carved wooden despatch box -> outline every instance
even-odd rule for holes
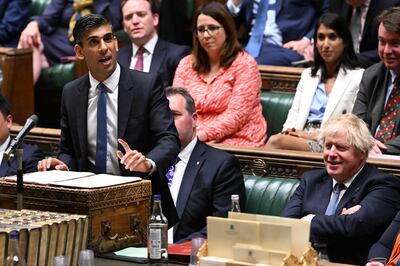
[[[151,181],[143,180],[142,181],[100,188],[83,189],[71,188],[47,185],[24,184],[23,208],[26,209],[52,211],[88,215],[89,222],[88,247],[99,253],[107,252],[130,246],[146,246],[146,231],[149,215],[150,217]],[[0,208],[16,209],[16,183],[7,181],[0,181]]]

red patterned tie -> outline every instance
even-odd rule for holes
[[[400,106],[400,94],[398,89],[398,85],[399,79],[396,79],[384,110],[384,114],[381,120],[379,125],[379,129],[375,136],[376,139],[384,143],[390,140],[397,135],[394,130],[395,124],[395,119],[398,113]]]
[[[135,66],[135,70],[139,71],[143,71],[143,53],[145,52],[145,48],[142,46],[140,47],[139,48],[137,52],[137,60]]]

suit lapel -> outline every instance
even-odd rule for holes
[[[346,91],[347,87],[349,84],[348,79],[352,76],[350,75],[345,75],[343,70],[344,69],[340,68],[338,75],[334,84],[330,96],[329,94],[329,99],[327,103],[326,110],[324,116],[323,122],[324,122],[329,119],[336,107],[338,105]]]
[[[316,188],[320,196],[319,202],[317,205],[317,209],[316,213],[319,214],[324,214],[330,201],[330,197],[332,193],[333,187],[333,182],[331,177],[325,171],[325,173],[324,177],[322,181]]]
[[[177,214],[180,219],[185,208],[191,191],[192,191],[192,187],[197,176],[198,172],[202,165],[205,159],[203,155],[205,151],[203,144],[198,140],[194,149],[193,150],[188,162],[188,164],[185,170],[179,192],[176,204]]]
[[[130,115],[131,106],[133,102],[133,82],[130,78],[129,72],[128,74],[129,69],[121,67],[121,72],[118,87],[119,92],[118,93],[118,138],[123,138],[127,125],[128,120]]]
[[[86,158],[87,142],[87,118],[88,96],[90,86],[89,77],[88,74],[76,91],[75,102],[73,108],[76,108],[76,112],[77,130],[78,138],[80,145],[85,153],[81,156]]]
[[[389,82],[391,82],[391,75],[389,70],[384,66],[382,62],[381,63],[380,62],[382,71],[380,80],[374,84],[375,87],[379,87],[379,89],[375,89],[373,90],[377,93],[372,95],[371,94],[371,99],[376,103],[372,109],[371,112],[371,132],[375,132],[378,125],[379,125],[383,112],[385,105],[385,99]],[[395,131],[398,125],[398,121],[396,121],[395,129]]]
[[[154,50],[154,54],[153,54],[149,72],[152,73],[158,73],[161,67],[161,64],[164,60],[165,54],[166,56],[165,49],[165,43],[159,38],[156,45]]]
[[[319,71],[315,77],[310,77],[310,81],[309,83],[307,82],[305,83],[305,87],[303,89],[303,94],[301,100],[301,106],[299,110],[300,110],[299,117],[300,118],[298,122],[299,127],[303,128],[305,125],[307,121],[309,114],[311,106],[320,78],[320,73]]]
[[[128,68],[130,67],[133,51],[133,46],[131,45],[127,45],[129,46],[125,48],[120,50],[120,53],[118,57],[119,59],[119,61],[122,66],[126,66]]]
[[[6,161],[4,157],[3,158],[1,162],[0,169],[0,177],[4,177],[8,175],[7,174],[8,166]],[[11,165],[11,162],[10,163]]]
[[[365,173],[368,172],[368,165],[364,165],[364,167],[362,170],[353,181],[349,187],[347,188],[338,205],[336,209],[336,214],[339,215],[344,207],[345,207],[350,200],[355,197],[357,192],[359,191],[362,184],[363,184]]]

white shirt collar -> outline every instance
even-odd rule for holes
[[[392,70],[390,70],[391,76],[391,80],[392,84],[394,84],[396,77],[397,79],[397,74]]]
[[[365,162],[360,168],[352,177],[352,178],[349,179],[345,182],[342,183],[347,187],[345,188],[349,188],[349,187],[354,180],[360,172],[361,172],[365,165]],[[333,180],[333,188],[335,187],[336,183],[338,183],[334,178]]]
[[[118,63],[117,62],[115,71],[104,81],[102,82],[109,90],[109,92],[113,92],[117,89],[119,81],[120,75],[120,67]],[[95,90],[97,86],[100,82],[95,79],[91,74],[89,71],[89,76],[90,84],[92,89]]]
[[[0,145],[0,153],[4,153],[8,146],[11,138],[10,137],[9,135],[6,140],[3,144]]]
[[[196,137],[192,139],[192,140],[178,155],[181,161],[185,162],[185,164],[187,164],[191,155],[192,152],[197,143],[197,137]]]
[[[147,53],[152,54],[154,53],[155,47],[157,43],[158,39],[158,35],[156,33],[147,43],[142,46],[146,49],[146,51]],[[136,54],[139,48],[136,44],[132,42],[132,50],[133,56],[136,56]]]

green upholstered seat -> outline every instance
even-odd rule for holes
[[[39,83],[41,88],[43,88],[61,91],[65,84],[74,79],[75,62],[69,62],[71,63],[61,64],[57,64],[49,68],[43,69],[41,72],[40,79],[39,77],[38,83],[38,85]],[[47,86],[51,84],[51,88]]]
[[[283,125],[286,120],[287,116],[292,104],[294,98],[294,94],[288,94],[278,93],[263,91],[261,95],[261,101],[263,110],[263,114],[267,122],[267,138],[272,135],[276,134],[282,131]]]
[[[293,194],[299,183],[299,179],[277,178],[272,178],[256,176],[245,175],[246,206],[245,207],[244,212],[249,213],[258,214],[279,216],[292,194]]]
[[[52,1],[50,0],[32,0],[31,5],[30,15],[33,16],[42,14],[42,13],[50,2]]]

